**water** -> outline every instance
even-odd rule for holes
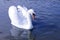
[[[10,31],[9,31],[11,28],[10,20],[8,16],[8,10],[9,6],[13,5],[17,6],[15,5],[19,5],[26,6],[28,8],[33,8],[35,10],[37,18],[33,21],[34,31],[33,29],[33,34],[36,38],[36,40],[60,40],[60,0],[29,0],[31,1],[27,0],[26,1],[22,0],[17,0],[19,1],[15,0],[16,1],[12,0],[8,0],[10,1],[4,0],[0,0],[0,5],[1,3],[0,8],[0,40],[7,40],[5,37],[9,35],[10,35]]]

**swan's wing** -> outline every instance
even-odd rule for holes
[[[8,10],[8,14],[10,18],[11,19],[12,19],[17,16],[17,8],[14,6],[10,6]]]
[[[23,9],[23,7],[19,5],[17,6],[18,10],[18,15],[20,24],[25,24],[27,22],[27,18],[25,17],[26,15],[26,9],[24,9],[25,7]]]

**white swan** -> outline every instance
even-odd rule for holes
[[[17,7],[13,6],[10,6],[9,10],[8,10],[10,21],[11,19],[11,24],[14,25],[19,28],[28,29],[32,29],[33,28],[30,16],[30,13],[32,16],[34,12],[35,13],[33,9],[29,9],[29,10],[25,7],[23,7],[19,5]]]

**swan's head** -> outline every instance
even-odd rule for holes
[[[32,13],[30,14],[35,13],[33,9],[30,9],[29,8],[28,13]]]

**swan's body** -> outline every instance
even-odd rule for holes
[[[25,7],[23,7],[19,5],[17,7],[13,6],[10,6],[8,11],[10,20],[11,20],[11,24],[14,25],[19,28],[28,29],[32,29],[33,28],[31,20],[31,17],[30,17],[34,12],[34,10],[32,9],[29,10]]]

